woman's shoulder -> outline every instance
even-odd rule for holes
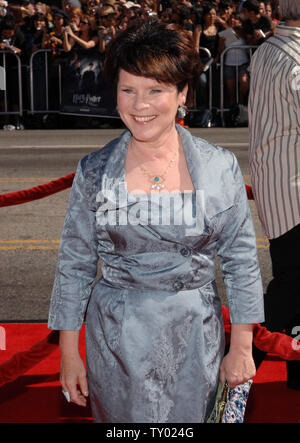
[[[192,137],[196,149],[200,150],[203,155],[210,159],[216,160],[219,159],[223,161],[233,163],[231,162],[235,160],[235,155],[230,151],[220,146],[199,137],[195,136]]]
[[[102,164],[104,165],[109,157],[115,146],[118,144],[120,137],[119,137],[110,141],[102,147],[97,150],[90,153],[83,157],[80,161],[83,172],[84,172],[89,169],[91,169],[95,167],[99,168]]]
[[[218,158],[223,159],[227,161],[232,161],[235,157],[233,153],[227,149],[217,145],[209,141],[198,136],[192,134],[191,130],[181,127],[183,126],[176,124],[177,131],[178,131],[183,143],[186,144],[188,150],[190,151],[194,149],[200,154],[202,159],[205,160],[205,158],[210,159],[210,158],[214,159]]]
[[[105,165],[110,156],[118,146],[118,150],[122,145],[126,143],[126,140],[130,138],[129,131],[125,130],[120,136],[113,139],[99,149],[88,154],[80,160],[80,164],[82,171],[84,175],[88,172],[94,169],[101,172],[102,169]]]

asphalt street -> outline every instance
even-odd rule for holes
[[[0,321],[45,321],[47,317],[57,257],[60,236],[70,190],[68,189],[46,198],[28,203],[9,207],[0,208]],[[29,130],[8,132],[0,130],[0,194],[26,189],[42,184],[74,172],[79,159],[88,153],[104,146],[106,142],[119,135],[123,130],[91,130]],[[208,129],[189,129],[194,134],[232,151],[237,157],[246,183],[251,185],[248,161],[248,128],[210,128]],[[256,233],[258,253],[264,288],[265,289],[271,277],[271,266],[268,248],[268,242],[261,227],[254,202],[249,201]],[[219,268],[217,266],[217,282],[223,303],[227,304],[224,286]]]

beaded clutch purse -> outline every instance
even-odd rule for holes
[[[218,387],[216,399],[212,412],[207,422],[210,423],[243,423],[244,419],[245,411],[250,389],[253,382],[252,380],[248,380],[248,381],[233,388],[229,388],[227,381],[223,384],[220,382]]]

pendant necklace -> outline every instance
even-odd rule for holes
[[[169,162],[167,167],[164,172],[160,175],[154,175],[152,174],[148,171],[141,165],[139,165],[140,170],[147,176],[149,181],[150,181],[151,186],[151,190],[157,190],[159,191],[165,187],[164,183],[166,179],[167,174],[169,170],[173,165],[175,161],[176,157],[178,153],[177,149],[174,155]],[[131,149],[137,161],[138,163],[138,160],[136,154],[133,149]],[[132,138],[130,141],[131,148],[133,148]]]

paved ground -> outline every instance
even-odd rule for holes
[[[60,235],[69,194],[69,190],[65,190],[50,197],[24,204],[0,209],[0,321],[9,321],[46,320],[57,256]],[[73,172],[79,159],[89,152],[96,150],[119,134],[122,130],[32,130],[10,132],[0,131],[0,194],[33,187]],[[250,184],[248,160],[248,129],[211,128],[209,129],[191,129],[192,133],[229,149],[236,154],[246,182]],[[271,277],[271,268],[267,240],[264,235],[258,218],[254,202],[250,201],[250,205],[256,231],[258,251],[264,286],[265,288]],[[226,305],[226,299],[221,276],[218,270],[217,280],[222,300]]]

